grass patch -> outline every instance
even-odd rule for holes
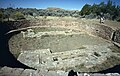
[[[44,39],[46,37],[50,37],[50,35],[43,35],[42,34],[41,39]]]
[[[14,53],[14,57],[17,58],[18,58],[18,57],[20,54],[20,52],[16,52],[18,53]]]
[[[86,47],[82,46],[78,48],[76,49],[86,49]]]
[[[58,28],[46,27],[41,27],[39,28],[33,28],[33,29],[35,33],[48,31],[64,31],[69,29],[62,28]]]
[[[42,28],[35,28],[33,29],[35,33],[47,31],[48,30],[44,27],[40,27]]]

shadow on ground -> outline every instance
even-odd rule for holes
[[[97,72],[99,73],[120,73],[120,65],[117,65],[113,67],[102,71]]]
[[[3,22],[5,23],[1,22],[0,23],[0,67],[6,66],[14,68],[19,68],[30,69],[34,69],[32,68],[31,68],[23,64],[18,61],[17,60],[12,54],[9,50],[9,47],[8,42],[12,35],[13,36],[15,34],[19,33],[19,32],[8,34],[10,35],[6,35],[7,32],[13,29],[16,29],[10,26],[13,25],[14,22]]]

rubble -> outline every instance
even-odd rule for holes
[[[68,74],[71,72],[60,71],[62,70],[54,71],[47,71],[44,69],[35,70],[29,69],[16,68],[6,67],[6,66],[0,69],[0,76],[70,76]],[[78,73],[77,71],[77,75],[80,76],[120,76],[120,74],[118,73],[108,73],[104,74],[96,73]]]

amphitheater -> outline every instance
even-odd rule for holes
[[[10,51],[18,61],[22,62],[21,63],[33,68],[37,70],[35,71],[36,70],[27,69],[23,71],[23,69],[20,71],[20,68],[16,69],[19,70],[20,76],[24,75],[33,76],[67,76],[68,72],[71,70],[73,70],[77,72],[82,72],[78,75],[81,76],[86,72],[89,73],[97,72],[111,68],[112,68],[117,65],[120,65],[120,26],[111,26],[107,24],[102,24],[98,23],[93,20],[87,20],[90,22],[86,23],[84,19],[82,21],[77,19],[70,19],[72,20],[64,19],[43,19],[41,20],[34,20],[30,22],[28,27],[24,27],[24,23],[21,28],[9,31],[7,34],[18,33],[10,37],[9,43],[9,47]],[[7,70],[5,69],[8,69],[14,71],[16,70],[8,67],[3,67],[1,70],[2,72]],[[11,73],[11,75],[16,74],[15,72]],[[119,74],[115,74],[117,75],[119,76]]]

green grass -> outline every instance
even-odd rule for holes
[[[14,54],[15,58],[19,58],[18,57],[20,54],[20,52],[18,52]]]
[[[77,49],[86,49],[86,47],[82,46]]]
[[[48,31],[64,31],[69,29],[62,28],[58,28],[46,27],[42,27],[40,28],[35,28],[33,29],[35,33]]]
[[[50,37],[50,35],[43,35],[42,34],[41,39],[44,39],[46,37]]]

